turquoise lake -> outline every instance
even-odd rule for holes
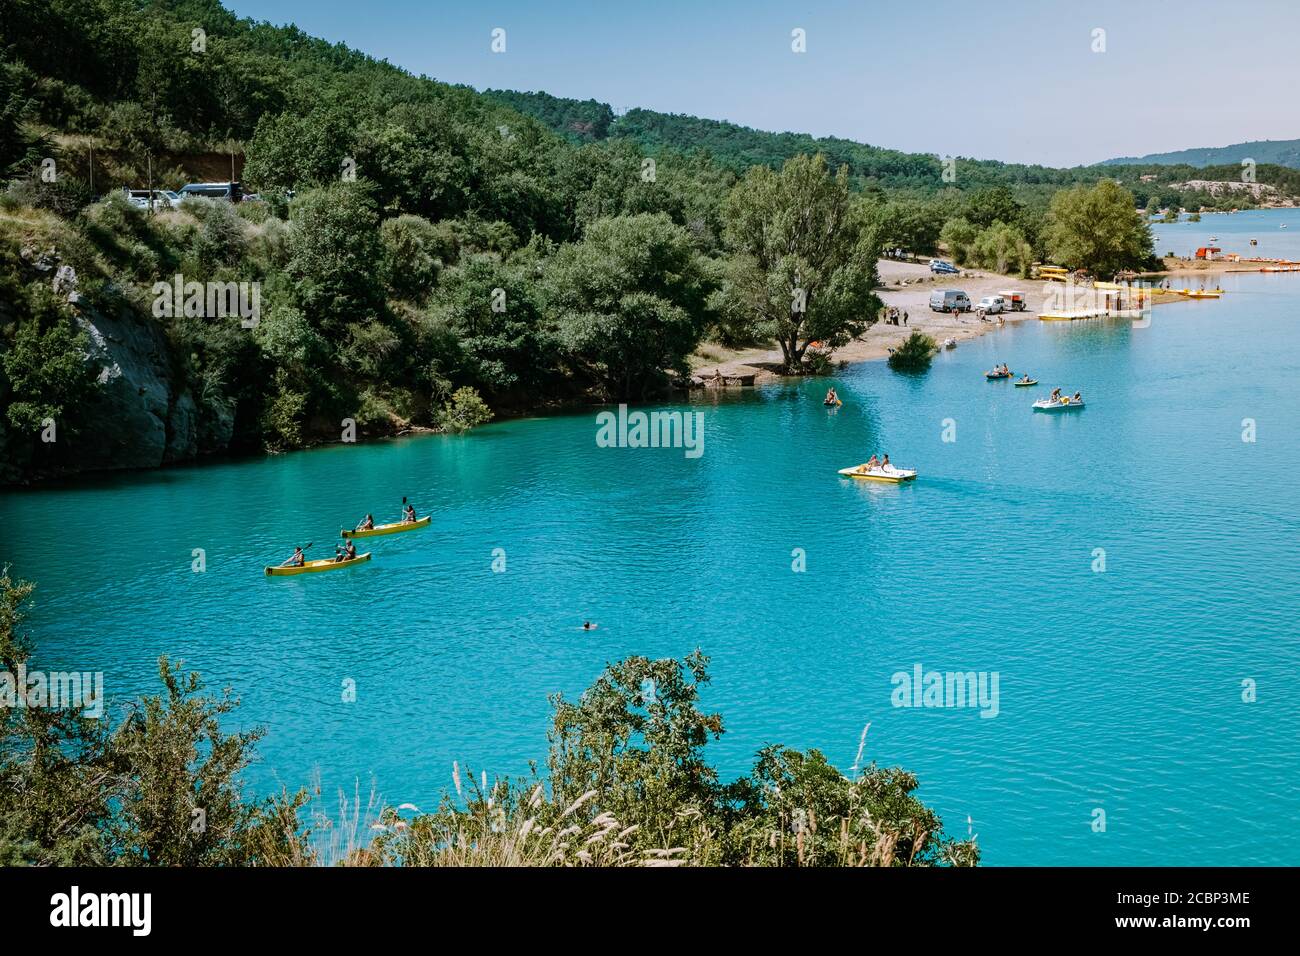
[[[712,659],[704,704],[722,713],[727,733],[708,750],[726,777],[743,773],[764,743],[818,748],[847,770],[867,722],[866,759],[908,767],[952,834],[966,834],[969,815],[988,864],[1300,864],[1300,506],[1296,501],[1300,462],[1300,275],[1227,275],[1224,299],[1161,306],[1147,329],[1122,321],[1016,324],[940,354],[928,375],[906,378],[873,361],[825,378],[667,407],[703,413],[705,450],[598,448],[596,412],[491,424],[462,437],[422,437],[111,477],[0,495],[4,561],[39,585],[31,625],[43,669],[104,670],[107,692],[123,697],[157,690],[156,657],[165,653],[240,695],[239,724],[268,728],[248,782],[258,792],[309,784],[319,772],[326,796],[372,783],[387,800],[432,807],[456,760],[476,774],[517,774],[545,755],[550,693],[578,694],[608,662],[628,654],[681,657],[698,646]],[[434,518],[430,529],[370,541],[371,563],[331,574],[267,579],[261,569],[309,539],[319,557],[366,512],[394,521],[404,494]],[[1300,210],[1212,217],[1157,229],[1160,252],[1219,238],[1225,249],[1248,252],[1242,235],[1267,232],[1269,255],[1300,255]],[[973,708],[894,708],[892,674],[924,670],[998,672],[1000,698],[993,720]],[[851,482],[835,475],[879,450],[921,475],[906,487]],[[1058,416],[1031,413],[1030,403],[1056,385],[1084,392],[1087,408]],[[1042,381],[1034,390],[983,380],[982,371],[1001,361]],[[833,382],[846,405],[828,414],[819,398]],[[207,571],[192,573],[192,549],[206,549]],[[357,702],[341,702],[343,680],[356,681]],[[1092,832],[1095,809],[1105,810],[1106,832]],[[491,570],[496,548],[505,549],[505,573]],[[791,570],[799,548],[807,571]]]

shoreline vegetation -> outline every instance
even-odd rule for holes
[[[287,28],[237,18],[214,0],[160,0],[144,10],[130,0],[15,0],[0,15],[0,421],[0,484],[26,484],[87,472],[140,469],[418,432],[466,430],[493,418],[613,403],[657,401],[720,358],[760,362],[756,373],[825,374],[836,362],[882,357],[911,331],[962,339],[979,327],[931,318],[917,296],[932,287],[894,269],[941,252],[984,282],[973,293],[1025,287],[1034,262],[1052,262],[1102,278],[1159,268],[1147,222],[1154,214],[1250,207],[1300,196],[1300,171],[1261,163],[1253,190],[1218,189],[1232,168],[1097,165],[1065,169],[904,153],[844,140],[769,133],[698,118],[632,110],[616,118],[605,103],[446,85]],[[238,177],[247,201],[191,198],[158,209],[126,195],[221,176]],[[877,321],[886,306],[906,312],[918,325],[900,329]]]
[[[133,701],[112,701],[117,718],[87,719],[80,707],[37,703],[0,707],[0,866],[976,866],[981,853],[972,833],[960,840],[947,834],[938,816],[916,797],[917,778],[905,770],[863,763],[869,726],[863,730],[854,764],[846,774],[819,753],[772,745],[760,749],[748,774],[725,783],[705,757],[706,744],[724,734],[722,715],[699,710],[699,689],[708,682],[708,659],[697,650],[682,660],[630,657],[609,665],[576,701],[553,695],[548,757],[527,776],[511,780],[452,764],[452,783],[434,808],[389,804],[372,794],[363,806],[359,782],[352,798],[340,793],[340,812],[331,817],[318,785],[261,799],[249,799],[242,779],[263,729],[224,733],[220,726],[239,706],[230,689],[214,696],[183,666],[159,659],[161,693]],[[30,689],[15,687],[12,675],[25,672],[34,647],[21,628],[32,585],[12,581],[6,568],[0,575],[0,693],[12,696]]]

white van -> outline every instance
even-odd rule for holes
[[[970,300],[966,293],[960,290],[945,289],[933,291],[930,300],[930,307],[932,311],[941,312],[970,312],[972,308]]]

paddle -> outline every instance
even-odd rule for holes
[[[310,542],[301,548],[304,553],[308,550],[313,546],[314,542]],[[293,559],[291,555],[291,558],[284,562],[279,567],[286,567],[290,566]]]

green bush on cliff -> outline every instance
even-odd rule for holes
[[[493,417],[491,411],[474,388],[466,386],[456,390],[450,402],[444,405],[438,416],[438,425],[443,431],[457,432],[464,431],[487,422]]]
[[[95,388],[95,369],[84,359],[90,343],[87,334],[78,328],[48,286],[36,285],[28,293],[26,314],[20,319],[11,345],[0,354],[0,364],[9,383],[6,417],[9,425],[35,439],[46,420],[55,422],[58,429],[75,431],[78,412]]]

